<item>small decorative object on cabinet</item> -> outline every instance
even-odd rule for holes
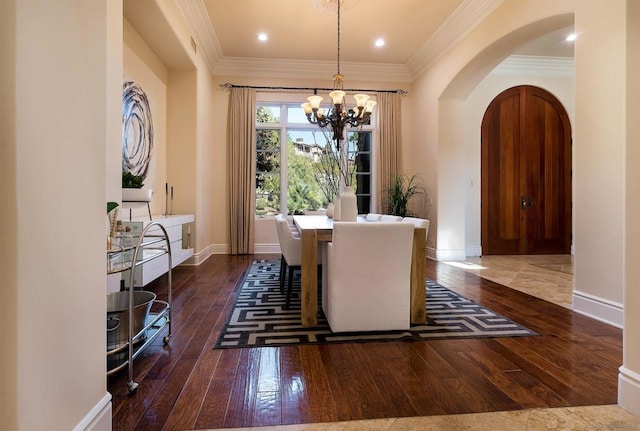
[[[150,204],[152,197],[152,189],[143,189],[143,176],[135,175],[130,172],[122,170],[122,200],[123,204],[128,203],[146,203],[147,208],[149,215],[149,220],[152,220]],[[129,208],[130,216],[131,221],[131,208]]]
[[[151,222],[143,229],[134,246],[125,246],[113,243],[107,251],[107,273],[112,274],[131,270],[129,286],[134,286],[134,269],[161,256],[168,256],[168,278],[167,301],[158,300],[155,294],[130,288],[122,292],[108,293],[107,328],[107,376],[128,367],[128,389],[131,394],[137,390],[138,384],[133,379],[133,360],[160,335],[162,329],[167,326],[168,330],[163,340],[166,345],[171,337],[172,268],[172,260],[171,243],[165,227],[156,222]],[[152,309],[155,304],[157,309]]]

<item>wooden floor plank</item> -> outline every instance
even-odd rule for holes
[[[306,391],[307,383],[304,378],[304,373],[300,351],[297,347],[292,347],[285,349],[278,349],[280,352],[280,368],[281,416],[282,424],[292,424],[310,422],[310,417],[309,406]]]
[[[173,273],[173,333],[168,347],[159,339],[134,362],[134,376],[140,386],[136,394],[129,395],[126,387],[127,373],[123,372],[106,380],[112,396],[114,430],[158,429],[197,429],[322,422],[357,419],[480,412],[529,408],[613,404],[617,403],[617,373],[622,360],[622,331],[559,306],[511,289],[442,263],[426,261],[427,276],[461,294],[538,332],[539,336],[504,338],[274,347],[263,349],[213,350],[213,346],[230,311],[244,274],[254,257],[250,255],[236,256],[214,255],[197,267],[179,267]],[[166,280],[160,279],[146,287],[161,298],[167,295]]]
[[[305,396],[309,411],[309,422],[326,422],[335,421],[338,416],[338,408],[336,404],[337,399],[331,388],[326,368],[321,356],[320,350],[320,346],[299,346],[302,368],[301,383],[304,389]]]

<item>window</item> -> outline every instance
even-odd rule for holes
[[[315,211],[325,208],[330,201],[331,191],[339,186],[328,183],[333,176],[326,174],[336,168],[332,163],[328,150],[331,146],[331,137],[329,133],[309,123],[299,105],[277,104],[266,104],[258,104],[256,114],[256,215],[261,216],[280,213],[291,214],[301,214],[307,211]],[[368,125],[356,130],[349,130],[347,134],[347,145],[340,155],[343,165],[347,167],[352,186],[356,192],[359,213],[370,213],[371,199],[373,126]]]

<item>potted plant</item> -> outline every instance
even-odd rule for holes
[[[123,170],[122,173],[122,200],[125,202],[151,202],[151,189],[142,189],[144,179],[141,175],[136,175],[130,172]]]
[[[424,194],[424,188],[419,182],[416,174],[410,176],[404,173],[396,173],[392,178],[391,183],[386,191],[386,213],[389,214],[404,217],[415,216],[409,209],[408,205],[411,199]]]

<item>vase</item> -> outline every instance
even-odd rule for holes
[[[340,221],[341,208],[340,207],[340,197],[338,196],[335,201],[334,205],[333,216],[334,221]]]
[[[348,185],[340,195],[339,199],[340,205],[340,221],[351,222],[357,221],[357,201],[355,193],[353,189]]]
[[[329,202],[326,209],[326,216],[329,218],[333,218],[335,206],[333,202]]]

